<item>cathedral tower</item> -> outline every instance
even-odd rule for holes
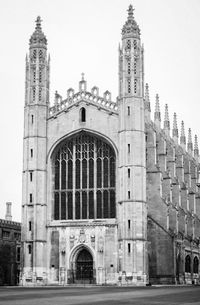
[[[24,115],[24,137],[23,160],[23,187],[22,210],[22,232],[23,258],[22,281],[29,280],[34,283],[38,277],[44,276],[45,272],[44,258],[46,246],[46,159],[47,131],[47,117],[49,101],[49,59],[47,59],[47,40],[41,28],[41,20],[39,16],[36,21],[36,25],[35,30],[30,39],[29,46],[29,54],[26,58],[25,102]],[[28,283],[22,283],[26,285]]]
[[[140,285],[146,284],[147,280],[146,245],[147,218],[146,199],[146,176],[145,153],[145,137],[144,114],[144,78],[143,55],[143,49],[140,38],[140,30],[134,18],[132,5],[130,5],[128,11],[128,18],[122,29],[122,44],[119,50],[119,148],[119,207],[118,211],[119,223],[119,264],[122,271],[128,276],[133,276],[133,283]]]

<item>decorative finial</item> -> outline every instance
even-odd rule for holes
[[[40,16],[38,16],[35,22],[36,23],[35,30],[32,35],[29,41],[30,45],[30,48],[34,48],[39,45],[44,47],[45,47],[46,50],[47,40],[43,32],[42,31],[41,24],[42,20]]]
[[[128,13],[128,20],[134,19],[133,18],[133,13],[135,9],[133,9],[133,7],[130,3],[128,10],[127,9]]]
[[[198,140],[197,135],[195,135],[194,148],[194,156],[197,160],[199,156],[199,155]]]
[[[179,136],[178,132],[177,121],[177,117],[176,113],[174,113],[173,120],[173,128],[172,133],[173,139],[174,139],[177,144],[178,142],[178,136]]]
[[[169,117],[168,108],[168,104],[165,104],[165,108],[164,121],[164,130],[167,135],[171,135],[169,134],[170,132],[170,124]]]
[[[165,112],[164,121],[169,121],[169,117],[168,108],[168,104],[165,104]]]
[[[149,87],[148,83],[146,83],[145,88],[145,101],[149,101]]]
[[[189,153],[192,153],[193,149],[192,137],[191,128],[189,128],[188,133],[188,139],[187,148]]]
[[[147,109],[150,113],[151,111],[150,101],[149,94],[149,88],[148,83],[146,83],[145,88],[145,109]]]
[[[82,77],[80,82],[79,80],[79,91],[81,92],[86,91],[87,87],[87,84],[84,78],[84,73],[81,73],[81,77]]]
[[[157,126],[160,127],[161,117],[160,109],[159,100],[159,96],[157,93],[156,96],[155,108],[154,117],[154,121]]]
[[[128,36],[129,37],[140,38],[140,30],[134,18],[133,12],[134,12],[133,6],[131,5],[129,5],[128,12],[128,16],[127,20],[124,25],[122,29],[122,37],[125,38]]]
[[[185,130],[184,125],[184,121],[182,121],[181,124],[181,130],[180,143],[183,148],[185,148],[186,142]]]
[[[35,22],[36,22],[36,30],[41,30],[41,24],[42,20],[40,16],[38,16]]]

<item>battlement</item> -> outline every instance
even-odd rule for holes
[[[95,86],[91,89],[91,92],[87,91],[86,90],[86,82],[82,77],[82,79],[79,83],[79,91],[76,93],[74,93],[74,89],[70,88],[67,91],[67,98],[63,99],[61,95],[56,91],[55,93],[54,104],[53,106],[49,108],[49,115],[50,117],[55,115],[63,111],[68,111],[69,108],[76,104],[79,104],[79,102],[84,101],[89,104],[93,104],[95,106],[99,108],[102,108],[106,110],[114,113],[118,113],[118,103],[111,100],[111,94],[108,90],[104,92],[103,97],[99,97],[99,88]]]

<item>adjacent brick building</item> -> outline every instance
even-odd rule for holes
[[[153,122],[151,118],[151,109],[148,85],[144,86],[144,53],[140,38],[140,30],[133,16],[133,9],[130,4],[127,20],[122,29],[122,40],[119,50],[119,95],[114,103],[108,90],[100,97],[98,87],[94,86],[91,90],[87,90],[87,83],[82,74],[78,92],[71,88],[67,92],[67,97],[63,98],[56,91],[54,105],[49,105],[50,59],[47,55],[47,40],[41,28],[41,18],[37,17],[35,30],[30,39],[29,54],[26,59],[26,77],[24,123],[23,194],[22,211],[23,268],[21,276],[23,285],[31,285],[85,283],[130,285],[144,285],[149,283],[199,283],[200,194],[199,189],[199,150],[196,136],[193,150],[191,130],[189,130],[187,146],[183,122],[179,141],[176,113],[171,135],[167,104],[165,111],[164,126],[161,126],[161,119],[158,94],[156,98],[156,105]]]
[[[20,268],[20,262],[21,240],[21,223],[16,222],[12,221],[11,213],[6,213],[6,219],[0,219],[0,285],[15,285],[19,284]],[[11,211],[10,210],[11,204],[7,202],[7,212]]]

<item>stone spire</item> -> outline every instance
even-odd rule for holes
[[[181,147],[185,149],[186,143],[186,138],[185,134],[184,121],[182,121],[181,124],[181,130],[180,141],[180,145],[183,146]]]
[[[129,5],[128,12],[128,16],[127,20],[124,25],[122,29],[122,38],[135,37],[139,38],[140,34],[140,30],[139,27],[134,18],[134,13],[133,15],[134,10],[132,5]]]
[[[144,105],[145,107],[145,115],[146,119],[150,120],[151,108],[149,94],[149,88],[148,83],[146,83],[145,88],[145,101]]]
[[[173,140],[174,140],[177,145],[178,143],[178,136],[179,138],[177,123],[177,117],[176,113],[174,113],[173,120],[173,127],[172,132]]]
[[[164,121],[164,130],[166,134],[166,135],[170,136],[170,124],[169,117],[168,108],[168,104],[165,104],[165,108]]]
[[[194,156],[197,161],[198,161],[199,155],[198,140],[197,135],[195,135],[194,148]]]
[[[192,154],[193,152],[193,148],[192,137],[191,128],[189,128],[188,133],[188,138],[187,147],[188,153]]]
[[[46,37],[42,31],[41,24],[42,21],[40,16],[38,16],[35,22],[36,22],[36,25],[35,30],[32,35],[29,42],[30,46],[30,48],[41,47],[46,47],[47,45],[47,41]]]
[[[159,126],[160,128],[161,118],[160,107],[159,100],[159,96],[160,95],[156,94],[156,100],[155,107],[154,118],[154,122],[158,128]]]

